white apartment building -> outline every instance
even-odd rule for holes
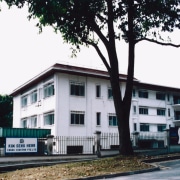
[[[88,136],[93,135],[95,131],[99,131],[109,133],[114,133],[118,132],[117,125],[117,121],[113,103],[112,92],[110,83],[108,73],[104,71],[67,65],[56,64],[51,67],[16,89],[11,94],[14,103],[13,110],[13,128],[35,128],[50,129],[53,136]],[[161,132],[165,129],[170,127],[180,126],[180,89],[150,84],[142,83],[136,79],[134,79],[134,87],[132,96],[132,100],[130,118],[130,132],[133,133],[134,131],[142,133],[156,133]],[[126,75],[119,74],[121,90],[123,95],[125,91]]]

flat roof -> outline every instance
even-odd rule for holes
[[[107,79],[109,80],[109,75],[107,71],[100,70],[88,68],[81,67],[69,65],[60,64],[56,63],[47,69],[31,79],[20,86],[13,91],[10,95],[10,96],[14,96],[27,90],[41,81],[53,75],[58,72],[63,73],[69,74],[82,76],[86,76],[98,78]],[[166,91],[180,92],[180,89],[178,88],[166,87],[167,86],[156,85],[145,83],[140,82],[138,79],[134,78],[134,85],[139,87],[141,88],[153,90]],[[123,74],[119,74],[119,78],[120,82],[126,82],[127,78],[127,75]]]

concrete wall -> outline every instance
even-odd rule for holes
[[[96,131],[114,133],[118,132],[117,127],[109,126],[108,117],[108,113],[115,113],[113,100],[108,98],[108,87],[110,87],[110,83],[109,80],[84,76],[79,76],[61,73],[57,73],[48,79],[44,80],[25,92],[14,97],[13,123],[13,127],[21,127],[21,119],[26,118],[37,115],[37,128],[42,128],[51,129],[53,135],[58,136],[74,136],[78,135],[85,136],[92,135]],[[136,123],[137,125],[137,131],[140,131],[140,123],[146,123],[150,124],[150,132],[157,132],[157,124],[167,124],[167,128],[170,125],[174,126],[173,121],[174,111],[172,105],[172,94],[170,94],[170,101],[164,100],[156,100],[156,91],[148,90],[149,95],[148,99],[138,97],[138,87],[134,87],[136,88],[136,96],[132,100],[131,110],[130,117],[130,131],[133,132],[134,128],[133,124]],[[81,82],[85,84],[85,96],[74,96],[70,95],[70,81]],[[84,125],[71,125],[70,120],[70,111],[81,111],[85,113],[85,121]],[[55,95],[51,96],[47,98],[43,98],[42,91],[43,93],[43,86],[48,83],[54,83]],[[44,125],[44,114],[49,112],[54,112],[54,125]],[[38,102],[33,104],[29,103],[30,93],[37,88],[38,96]],[[21,97],[28,94],[28,104],[26,108],[21,108]],[[143,115],[139,114],[139,107],[148,107],[148,115]],[[166,116],[157,116],[157,108],[162,108],[166,109]],[[96,115],[97,111],[101,113],[101,125],[97,126],[96,123]],[[101,85],[101,95],[98,99],[96,96],[96,85]],[[121,86],[122,96],[124,96],[125,88],[125,83],[122,83]],[[168,115],[168,107],[171,112],[170,118]],[[134,113],[133,106],[136,106],[136,113]]]

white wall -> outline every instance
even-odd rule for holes
[[[97,78],[59,73],[56,73],[54,76],[45,81],[40,82],[33,88],[21,95],[17,95],[14,99],[13,120],[13,127],[20,127],[20,120],[23,118],[32,116],[37,115],[38,119],[38,127],[49,129],[49,127],[52,131],[52,134],[59,136],[61,135],[66,136],[88,136],[93,135],[95,131],[99,131],[103,132],[112,133],[118,132],[117,127],[110,127],[108,123],[108,113],[115,113],[113,100],[108,98],[108,87],[110,87],[110,83],[109,80]],[[170,102],[160,100],[156,100],[156,91],[149,91],[149,98],[138,98],[138,89],[136,89],[136,97],[133,97],[131,108],[130,119],[130,131],[133,132],[134,130],[133,123],[137,123],[137,130],[139,130],[140,123],[147,123],[151,124],[150,131],[154,132],[157,131],[157,124],[173,124],[172,121],[174,115],[172,105],[171,107]],[[55,91],[55,95],[48,98],[38,98],[39,102],[37,107],[37,103],[33,104],[28,104],[27,108],[21,108],[21,97],[25,94],[30,94],[33,90],[37,88],[38,92],[42,89],[44,84],[49,82],[54,82]],[[70,95],[70,82],[71,80],[85,83],[85,97],[73,96]],[[71,125],[70,120],[70,111],[81,111],[85,112],[85,125]],[[43,119],[43,114],[51,111],[54,111],[55,115],[55,125],[44,126]],[[139,107],[146,106],[149,111],[149,115],[139,115]],[[157,108],[166,108],[166,116],[157,116]],[[96,125],[96,115],[97,111],[101,113],[101,125],[99,126]],[[101,85],[101,98],[96,98],[96,85]],[[124,96],[125,88],[125,83],[121,84],[122,97]],[[168,107],[171,111],[171,117],[167,116],[167,111]],[[133,106],[136,106],[136,114],[134,114],[133,110]]]

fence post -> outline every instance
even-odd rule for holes
[[[167,153],[170,153],[170,129],[166,129],[165,132],[166,130],[166,143],[167,149]]]
[[[138,147],[139,136],[139,132],[134,132],[132,133],[133,135],[133,145],[134,147]]]
[[[100,143],[101,131],[97,131],[93,134],[96,134],[95,139],[95,152],[99,158],[100,156],[101,158],[101,147]]]
[[[47,135],[47,153],[48,155],[52,155],[53,153],[53,140],[54,136],[52,135]]]

